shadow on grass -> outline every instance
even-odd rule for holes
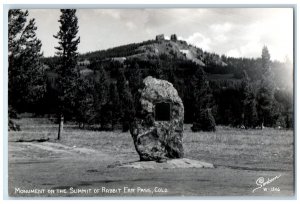
[[[50,140],[49,138],[42,138],[38,139],[30,139],[24,140],[26,139],[20,139],[13,142],[46,142]]]

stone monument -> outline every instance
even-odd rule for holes
[[[183,133],[184,107],[181,99],[178,95],[177,91],[169,81],[161,80],[148,76],[143,81],[143,86],[139,91],[140,96],[139,103],[139,109],[135,118],[131,126],[131,133],[137,153],[138,152],[141,161],[156,161],[160,162],[175,158],[182,158],[184,154],[182,141]]]

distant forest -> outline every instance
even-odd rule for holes
[[[262,48],[261,58],[234,58],[207,52],[180,40],[176,37],[170,40],[159,39],[126,45],[99,51],[76,55],[76,63],[72,72],[75,80],[69,81],[73,88],[69,95],[62,95],[60,87],[62,60],[60,56],[46,58],[38,55],[34,56],[39,60],[32,65],[31,53],[40,53],[40,43],[34,35],[33,39],[37,40],[35,51],[24,52],[21,58],[16,55],[17,49],[16,45],[11,41],[10,50],[16,49],[9,56],[9,117],[16,117],[18,113],[31,112],[38,116],[57,116],[61,105],[61,96],[68,97],[72,100],[64,105],[64,120],[77,122],[80,128],[96,126],[100,129],[112,130],[121,127],[125,131],[129,130],[130,123],[138,112],[139,96],[138,91],[141,87],[143,79],[149,75],[159,79],[163,79],[172,83],[183,101],[185,110],[184,123],[196,123],[205,113],[209,113],[209,118],[213,118],[215,124],[246,128],[268,127],[293,128],[293,66],[291,62],[270,61],[270,52],[266,46]],[[21,15],[19,12],[11,15]],[[30,21],[34,27],[34,22]]]

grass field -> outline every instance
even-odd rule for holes
[[[218,126],[216,132],[212,133],[201,132],[195,133],[191,132],[190,125],[185,125],[184,142],[185,157],[212,163],[217,168],[211,169],[140,170],[134,169],[111,168],[114,164],[130,162],[139,160],[129,133],[123,133],[119,131],[105,132],[78,129],[76,125],[66,124],[61,141],[55,141],[58,126],[43,118],[24,118],[16,121],[23,130],[19,132],[9,132],[8,138],[9,144],[9,195],[14,196],[175,196],[254,196],[260,195],[269,196],[289,196],[294,194],[293,153],[293,130],[279,130],[266,128],[262,130],[247,130]],[[281,175],[279,179],[269,184],[266,191],[259,189],[253,194],[252,190],[257,187],[256,181],[260,176],[266,179]],[[97,192],[82,194],[72,193],[69,188],[80,189],[102,189]],[[40,194],[15,192],[19,189],[46,189],[46,193]],[[101,192],[103,187],[109,189],[122,189],[120,193],[114,193]],[[152,189],[151,193],[143,191],[138,193],[136,188]],[[135,188],[135,192],[124,192],[125,187]],[[155,187],[162,189],[167,189],[167,192],[154,192]],[[56,189],[67,189],[66,193],[56,192]],[[45,142],[35,142],[32,140],[49,139]],[[55,191],[55,193],[47,192],[47,188]]]

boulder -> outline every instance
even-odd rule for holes
[[[176,34],[172,34],[170,38],[172,40],[170,41],[175,41],[176,43],[177,39],[177,35]]]
[[[156,41],[161,41],[165,40],[164,34],[159,34],[161,35],[156,35]]]
[[[161,80],[148,76],[143,81],[143,86],[139,91],[140,96],[137,113],[130,130],[134,143],[136,149],[142,161],[163,161],[170,158],[182,158],[184,154],[182,141],[183,131],[184,107],[181,99],[178,95],[177,91],[169,81]]]

